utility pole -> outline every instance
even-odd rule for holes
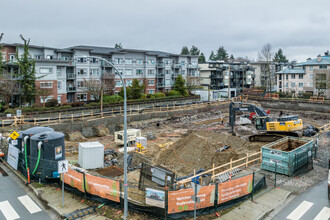
[[[230,65],[231,65],[229,61],[228,77],[228,103],[230,100]]]
[[[244,61],[243,62],[243,75],[242,79],[243,77],[242,84],[243,84],[242,87],[242,93],[244,96],[244,72],[245,68]]]

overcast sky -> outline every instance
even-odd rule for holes
[[[216,50],[220,46],[224,46],[228,53],[243,57],[256,58],[258,53],[264,44],[271,43],[274,51],[281,48],[290,60],[304,61],[308,57],[315,57],[330,49],[330,11],[330,0],[278,0],[274,1],[266,0],[138,0],[7,0],[0,0],[0,32],[5,33],[3,42],[9,43],[20,42],[19,33],[31,39],[31,44],[58,47],[65,47],[84,44],[89,45],[113,47],[115,43],[121,43],[126,48],[158,50],[176,53],[180,53],[182,46],[189,46],[196,45],[208,57],[212,49]]]

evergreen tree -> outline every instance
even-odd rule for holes
[[[231,54],[230,59],[232,61],[236,60],[235,59],[233,55],[234,54]]]
[[[175,81],[174,84],[173,89],[181,94],[181,95],[185,96],[189,95],[188,94],[187,90],[185,86],[185,81],[183,77],[181,76],[183,75],[178,75],[178,76]]]
[[[222,46],[217,50],[216,59],[217,60],[221,60],[228,61],[228,54],[226,50],[225,50],[223,46]]]
[[[273,61],[276,62],[280,62],[285,63],[289,62],[285,55],[284,56],[283,52],[281,48],[279,48],[278,52],[275,53]]]
[[[117,44],[116,42],[115,47],[115,48],[120,49],[122,49],[122,44],[120,43]]]
[[[189,50],[187,46],[184,46],[181,51],[181,55],[189,55]]]
[[[198,62],[201,63],[206,63],[206,59],[203,53],[202,52],[198,59]]]
[[[211,51],[211,53],[209,57],[210,62],[211,61],[215,61],[216,59],[216,57],[213,51]]]
[[[132,84],[130,87],[131,95],[133,99],[140,99],[143,93],[144,89],[144,84],[140,83],[141,82],[137,79],[133,79]]]
[[[193,45],[190,50],[190,55],[195,55],[196,56],[200,55],[200,50],[198,49],[199,48]]]
[[[35,75],[35,62],[31,56],[29,52],[29,47],[30,39],[26,40],[21,34],[20,37],[24,43],[24,51],[22,55],[18,57],[18,53],[16,53],[17,65],[18,63],[19,71],[19,82],[21,86],[23,103],[24,104],[28,103],[31,104],[33,97],[34,99],[35,93],[35,82],[37,78]]]

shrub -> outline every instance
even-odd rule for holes
[[[107,95],[103,97],[103,102],[106,103],[113,103],[122,101],[123,99],[121,96],[117,95]]]
[[[75,102],[70,104],[72,105],[70,106],[75,107],[80,107],[84,105],[84,102]]]
[[[56,99],[50,99],[46,101],[45,106],[48,107],[56,107],[58,104],[58,100]]]
[[[309,99],[312,95],[313,97],[313,92],[304,92],[303,94],[302,92],[302,97],[305,99]]]
[[[63,106],[59,106],[58,109],[68,109],[72,107],[69,105],[61,105]]]
[[[16,113],[16,110],[11,108],[9,108],[5,110],[4,113],[5,114],[12,114]]]
[[[155,93],[154,96],[156,98],[161,98],[166,97],[164,93],[158,92],[160,93]]]
[[[175,90],[170,90],[172,91],[168,92],[168,96],[177,96],[175,97],[181,96],[180,92],[179,92]]]

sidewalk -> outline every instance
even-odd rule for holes
[[[272,210],[285,201],[290,194],[290,192],[288,191],[277,188],[271,188],[273,189],[268,189],[255,197],[254,201],[248,200],[244,202],[234,209],[222,216],[216,219],[223,220],[241,219],[248,220],[257,220],[262,219],[268,215]]]
[[[44,186],[38,187],[32,183],[27,186],[32,189],[32,190],[37,196],[41,200],[62,218],[66,215],[74,212],[81,209],[87,208],[90,206],[79,201],[76,195],[70,193],[64,192],[64,207],[62,207],[62,189],[56,188],[52,186]],[[106,217],[98,215],[94,213],[95,214],[90,214],[78,219],[83,219],[87,220],[91,219],[102,220],[108,219]],[[28,181],[24,177],[6,163],[3,164],[24,182]]]

